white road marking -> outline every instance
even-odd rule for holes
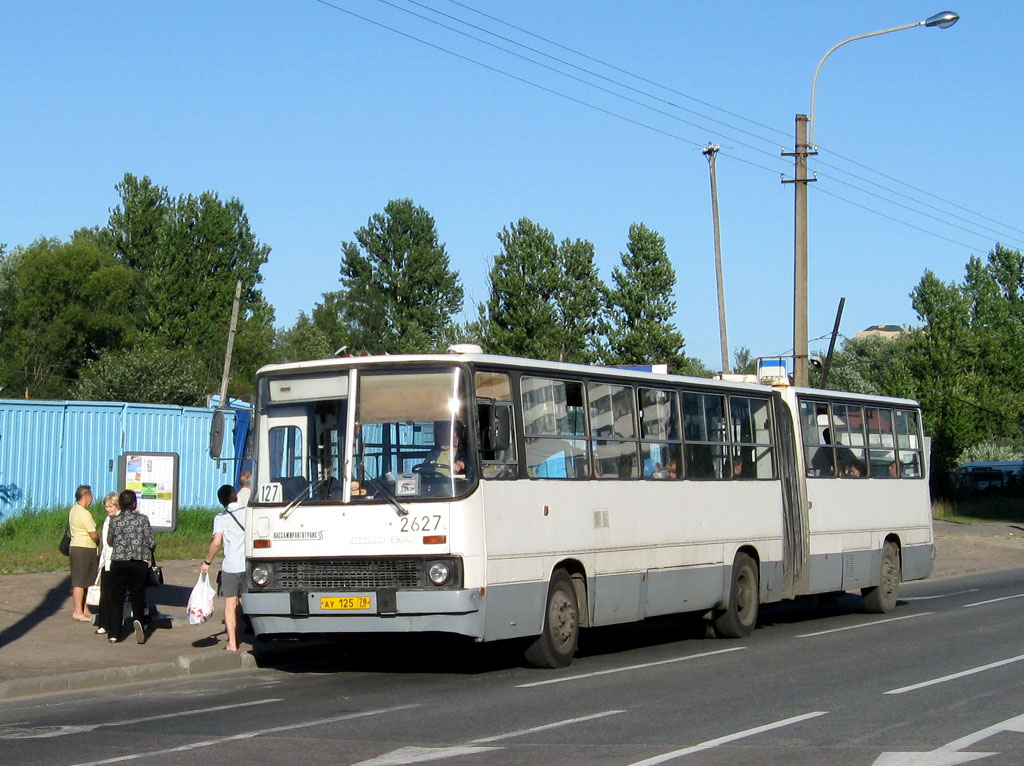
[[[630,764],[630,766],[651,766],[698,752],[716,747],[720,745],[804,721],[813,718],[827,714],[827,711],[818,711],[797,716],[714,739],[689,747],[656,756]]]
[[[398,766],[450,758],[465,755],[501,749],[502,748],[462,746],[435,748],[416,747],[411,746],[402,748],[372,759],[359,762],[351,766]]]
[[[271,734],[333,723],[410,709],[422,706],[419,704],[409,704],[399,706],[369,711],[345,714],[319,719],[246,732],[161,750],[126,755],[102,760],[79,763],[72,766],[97,766],[149,757],[193,750],[239,740],[248,739]]]
[[[1015,595],[987,600],[964,605],[963,608],[969,608],[982,605],[985,605],[1002,601],[1024,597],[1024,594],[1017,594]]]
[[[994,752],[976,752],[964,753],[960,751],[994,735],[1007,731],[1024,733],[1024,715],[1020,715],[960,738],[929,752],[884,752],[876,759],[873,766],[950,766],[977,760],[998,754]]]
[[[470,742],[473,744],[486,743],[515,737],[591,720],[625,712],[625,710],[610,710],[603,712],[589,715],[542,725],[534,727],[489,737],[475,739]]]
[[[28,731],[4,735],[0,735],[0,739],[15,739],[50,738],[92,731],[98,728],[129,725],[146,722],[237,708],[283,701],[280,697],[199,709],[194,709],[127,720],[122,720],[92,724],[74,725],[65,725],[56,727],[51,730],[39,732]]]
[[[913,691],[986,671],[1024,660],[1024,655],[1019,655],[1015,657],[981,666],[938,678],[931,680],[883,692],[887,695],[895,695]]]
[[[815,632],[796,636],[798,638],[814,637],[851,630],[872,627],[897,621],[913,619],[934,614],[930,612],[926,612],[913,615],[877,620],[871,622]]]
[[[945,598],[968,593],[976,592],[980,589],[975,588],[959,591],[929,596],[907,597],[902,597],[898,600],[910,602],[915,601],[932,600],[941,598]]]
[[[612,710],[492,736],[475,739],[464,745],[458,745],[446,747],[404,747],[374,758],[357,763],[351,766],[399,766],[449,758],[464,755],[493,750],[498,750],[502,748],[482,747],[478,745],[569,725],[625,712],[624,710]]]
[[[560,678],[517,685],[515,688],[526,688],[573,681],[604,675],[630,671],[712,656],[743,650],[747,647],[740,646],[731,648],[707,652],[670,659],[599,671]]]

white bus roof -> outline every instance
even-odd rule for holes
[[[868,400],[918,408],[918,402],[909,399],[853,393],[822,389],[772,386],[755,383],[724,381],[698,377],[645,372],[620,368],[549,361],[482,353],[437,353],[433,354],[416,354],[349,356],[299,362],[271,364],[262,367],[256,372],[259,377],[276,374],[289,374],[347,368],[429,363],[456,364],[469,363],[525,370],[544,370],[552,373],[576,376],[600,374],[627,380],[648,382],[654,386],[668,382],[728,390],[742,390],[766,393],[783,388],[802,395],[859,401]]]

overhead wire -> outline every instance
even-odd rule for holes
[[[708,129],[704,125],[688,120],[659,108],[541,62],[519,53],[403,7],[390,0],[376,0],[381,4],[425,21],[530,63],[557,74],[684,124],[701,129]],[[671,102],[558,58],[487,30],[481,30],[496,37],[606,81],[687,112],[699,114]],[[416,0],[406,0],[406,2],[427,9],[476,29],[480,28],[434,9]],[[776,158],[775,154],[730,137],[733,142],[752,150]],[[729,127],[727,123],[700,115],[705,118],[717,123]],[[736,130],[763,140],[767,140],[741,129]]]
[[[655,81],[573,48],[564,45],[556,41],[533,32],[523,27],[513,24],[498,17],[484,12],[458,0],[447,0],[452,4],[467,10],[536,39],[585,59],[593,62],[694,102],[773,132],[783,136],[789,136],[785,132],[759,122],[740,114],[727,110]],[[1024,234],[1024,230],[1009,225],[933,194],[927,191],[892,176],[876,170],[864,164],[836,152],[830,152],[835,156],[841,159],[903,186],[925,195],[977,217],[1011,230]],[[819,159],[817,164],[834,169],[838,172],[847,174],[862,181],[879,187],[889,192],[911,200],[916,203],[942,213],[947,216],[982,228],[999,237],[1005,242],[1009,243],[1017,238],[1009,236],[1004,232],[979,224],[901,192],[887,187]],[[692,110],[685,110],[719,124],[723,123],[699,112]],[[762,137],[724,122],[730,128],[758,138]],[[428,7],[415,0],[407,0],[423,7]],[[927,215],[908,207],[910,211],[918,214]],[[937,219],[940,223],[947,224],[943,219]],[[838,179],[832,178],[840,183],[846,183]],[[818,174],[822,177],[831,177],[824,174]],[[671,104],[672,102],[661,100],[665,103]],[[459,19],[461,23],[469,23]],[[455,18],[445,14],[450,18]]]
[[[701,149],[705,145],[693,139],[634,118],[484,62],[325,0],[315,0],[320,4],[467,62],[592,110]],[[708,129],[704,126],[481,38],[386,0],[377,0],[382,4],[582,84],[692,127]],[[623,83],[488,30],[433,8],[417,0],[406,0],[410,3],[562,64],[675,108],[764,141],[770,140]],[[783,135],[780,131],[663,85],[514,25],[455,0],[449,2],[576,55],[698,103]],[[980,249],[818,187],[817,191],[891,221],[973,251]],[[823,177],[935,221],[977,236],[984,235],[861,188],[841,179],[818,173]],[[836,156],[875,173],[965,211],[1001,225],[999,221],[981,215],[854,161],[832,152]],[[827,163],[818,163],[942,213],[947,211]],[[784,171],[754,162],[732,152],[722,151],[721,155],[761,170],[784,175]],[[727,136],[738,145],[769,157],[783,159],[773,153]],[[999,235],[998,231],[953,214],[947,215]],[[1003,237],[1009,243],[1013,238]]]

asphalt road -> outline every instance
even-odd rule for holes
[[[1024,568],[904,585],[898,609],[888,615],[867,615],[854,595],[824,606],[810,600],[763,610],[759,629],[747,640],[708,639],[695,621],[666,620],[588,633],[571,668],[550,672],[522,667],[514,645],[483,646],[415,638],[342,644],[331,658],[277,670],[207,676],[151,686],[0,703],[0,762],[15,764],[83,764],[120,763],[201,764],[232,762],[371,765],[431,762],[473,766],[550,763],[625,766],[639,764],[955,764],[981,759],[988,764],[1024,764]]]

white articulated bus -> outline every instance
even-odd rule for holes
[[[860,590],[870,611],[885,612],[895,607],[900,581],[928,577],[935,554],[920,409],[914,401],[810,389],[727,382],[489,355],[456,347],[450,354],[343,358],[263,367],[258,375],[255,481],[246,530],[247,584],[244,607],[259,635],[440,631],[487,641],[530,636],[527,659],[538,666],[565,667],[574,655],[580,628],[628,622],[670,613],[705,612],[720,636],[748,636],[755,627],[760,604],[806,595]]]

